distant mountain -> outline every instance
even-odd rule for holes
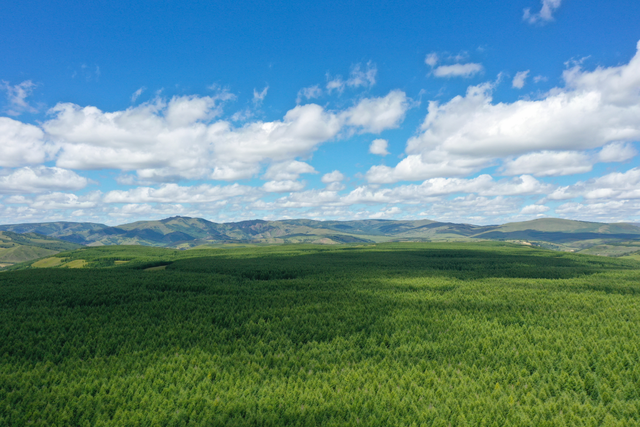
[[[84,245],[94,241],[89,237],[98,231],[109,227],[103,224],[91,223],[63,222],[49,222],[47,223],[32,223],[5,225],[0,225],[0,231],[6,231],[23,234],[26,233],[34,233]]]
[[[112,227],[102,224],[61,222],[30,224],[0,225],[0,229],[18,233],[38,233],[73,243],[93,246],[102,245],[129,245],[133,244],[164,247],[189,248],[204,245],[235,244],[274,244],[297,243],[335,244],[348,243],[369,243],[393,241],[460,241],[491,240],[514,241],[526,244],[533,244],[555,249],[578,251],[596,247],[600,251],[611,252],[610,248],[602,249],[601,245],[617,247],[615,253],[640,251],[640,225],[628,223],[609,224],[548,218],[498,225],[482,226],[441,222],[429,220],[385,220],[319,221],[303,219],[272,221],[255,220],[227,223],[216,223],[204,219],[177,216],[161,220],[141,221]]]
[[[551,218],[546,218],[526,222],[512,223],[505,224],[475,236],[477,238],[508,240],[513,239],[543,241],[561,243],[585,240],[602,239],[638,239],[640,235],[640,228],[631,224],[623,223],[610,224],[576,221]]]
[[[8,231],[0,231],[0,267],[6,267],[13,264],[52,255],[63,251],[72,250],[82,247],[81,245],[63,241],[50,237],[28,232],[29,233],[20,234]]]

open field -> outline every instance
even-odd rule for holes
[[[48,268],[30,268],[28,262],[0,274],[0,425],[148,426],[226,425],[324,425],[623,426],[640,424],[640,263],[632,259],[598,257],[548,251],[520,244],[486,243],[403,243],[351,246],[292,245],[182,251],[148,247],[95,247],[57,254]],[[84,268],[60,268],[82,260]]]

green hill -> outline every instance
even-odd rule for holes
[[[62,222],[4,225],[0,229],[18,233],[34,232],[70,242],[90,246],[115,245],[139,245],[187,249],[197,247],[236,244],[281,244],[304,243],[320,244],[369,243],[412,241],[434,242],[445,241],[468,242],[482,240],[510,241],[541,246],[551,249],[619,256],[640,251],[640,228],[639,224],[621,223],[611,224],[548,218],[497,225],[482,226],[441,222],[430,220],[385,220],[377,219],[346,221],[319,221],[307,219],[282,220],[276,221],[253,220],[225,223],[216,223],[204,219],[177,216],[159,220],[141,221],[115,226],[108,226],[103,224]]]
[[[63,251],[73,250],[82,247],[80,245],[59,240],[51,237],[30,233],[20,234],[8,231],[0,231],[0,267],[6,267],[13,264],[53,255]]]

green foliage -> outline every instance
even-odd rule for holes
[[[385,425],[468,426],[640,425],[640,263],[630,260],[575,255],[506,244],[480,244],[391,244],[357,247],[290,246],[182,251],[143,247],[99,247],[59,254],[67,260],[85,259],[91,268],[72,270],[58,267],[0,273],[0,426],[70,426]],[[144,271],[151,265],[168,265],[164,271]]]
[[[20,234],[8,231],[0,231],[0,263],[6,263],[10,264],[23,262],[55,254],[61,251],[73,250],[81,246],[75,244],[40,235],[34,233]]]

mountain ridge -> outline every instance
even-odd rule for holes
[[[29,223],[0,225],[0,231],[19,233],[35,233],[68,242],[88,246],[115,245],[129,245],[133,244],[186,249],[202,245],[310,243],[327,244],[358,243],[367,244],[390,241],[462,241],[495,240],[514,241],[561,250],[580,251],[603,245],[623,246],[631,253],[640,249],[640,224],[628,223],[603,223],[571,220],[556,218],[542,218],[529,221],[508,223],[499,225],[480,225],[434,221],[429,219],[411,220],[370,219],[345,221],[301,219],[287,219],[271,221],[257,219],[223,223],[217,223],[202,218],[174,216],[158,220],[145,220],[113,226],[98,223],[66,222]]]

